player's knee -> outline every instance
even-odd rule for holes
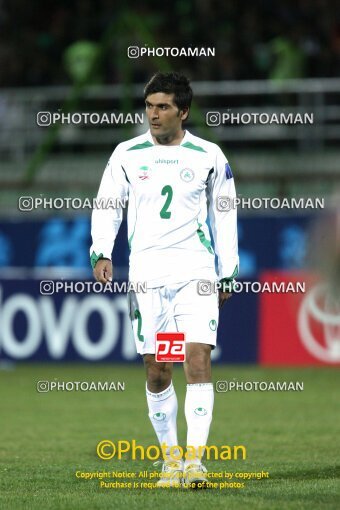
[[[207,348],[193,349],[195,348],[187,350],[185,366],[187,375],[190,379],[199,380],[204,380],[209,377],[211,368],[210,353],[210,346],[203,346]]]
[[[158,363],[153,359],[145,356],[144,361],[145,366],[147,375],[147,385],[149,390],[156,393],[160,392],[167,388],[170,385],[172,376],[172,369],[171,364],[167,363]]]
[[[147,374],[147,385],[149,390],[154,393],[158,393],[166,389],[170,385],[171,381],[171,373],[166,370],[158,370],[158,371],[151,369]]]

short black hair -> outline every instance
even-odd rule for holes
[[[166,73],[158,72],[152,76],[152,77],[146,85],[144,89],[144,99],[146,99],[149,95],[160,92],[168,94],[174,94],[174,102],[180,110],[190,108],[192,100],[193,94],[189,79],[185,76],[175,72]]]

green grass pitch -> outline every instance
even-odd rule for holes
[[[268,369],[257,367],[213,366],[213,380],[264,381],[304,381],[304,392],[284,392],[238,391],[215,394],[214,418],[209,439],[209,445],[245,445],[247,449],[247,460],[212,460],[205,463],[209,471],[248,472],[268,471],[270,476],[266,479],[248,481],[242,489],[218,489],[201,491],[158,489],[100,489],[98,480],[76,479],[75,472],[120,471],[138,472],[142,470],[155,471],[151,461],[132,460],[128,455],[121,460],[103,461],[96,456],[96,444],[102,440],[135,439],[141,445],[157,444],[146,410],[144,370],[142,365],[58,365],[20,364],[12,369],[0,370],[0,435],[0,509],[67,509],[125,509],[156,508],[164,510],[231,509],[306,510],[340,508],[339,458],[340,448],[340,402],[339,398],[340,370],[330,368]],[[125,381],[125,392],[83,392],[79,391],[39,393],[35,389],[37,380],[61,381]],[[179,444],[185,444],[185,432],[184,405],[185,383],[181,367],[175,367],[174,381],[179,403]]]

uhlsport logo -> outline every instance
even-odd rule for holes
[[[216,320],[212,320],[209,322],[209,326],[212,331],[216,331],[217,327],[217,323]]]
[[[181,170],[180,175],[181,179],[185,182],[191,182],[194,178],[194,171],[189,168],[184,168],[186,169]]]
[[[340,363],[340,304],[326,284],[318,284],[311,289],[305,296],[300,307],[298,318],[298,328],[301,340],[308,352],[321,361],[328,363]],[[323,336],[320,332],[320,326],[323,326]]]
[[[194,413],[199,416],[203,416],[207,415],[207,411],[206,409],[202,407],[199,407],[194,410]]]
[[[139,169],[139,171],[138,176],[140,180],[146,180],[150,178],[150,167],[146,166],[141,166]]]
[[[179,160],[177,159],[175,160],[165,159],[160,158],[154,161],[155,164],[167,164],[165,165],[174,164],[179,164]]]
[[[154,414],[153,417],[156,421],[164,421],[166,418],[166,414],[162,412],[158,412]]]

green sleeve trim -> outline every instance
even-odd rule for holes
[[[210,242],[208,239],[206,239],[204,232],[201,230],[202,224],[198,222],[198,226],[197,233],[200,241],[206,248],[209,252],[209,253],[214,254],[214,252]]]
[[[91,262],[91,265],[93,269],[94,269],[99,259],[103,259],[103,253],[101,253],[98,255],[93,251],[90,258]]]

